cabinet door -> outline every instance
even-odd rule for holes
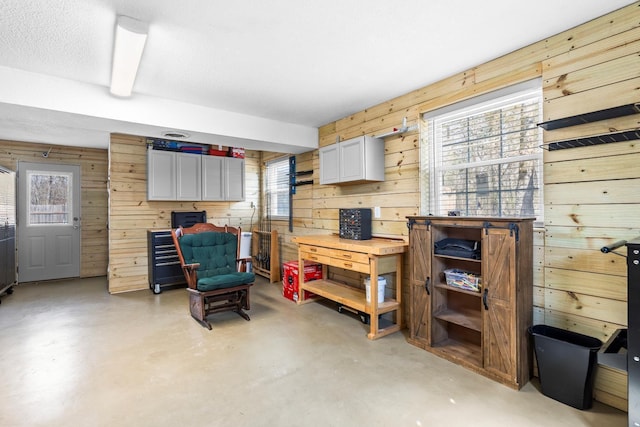
[[[243,201],[245,198],[245,174],[244,172],[245,160],[237,158],[225,158],[226,168],[226,200],[235,201]]]
[[[148,149],[147,174],[148,195],[147,196],[148,200],[176,200],[176,153],[172,152]]]
[[[429,225],[413,223],[409,235],[410,295],[411,297],[409,309],[410,335],[412,339],[419,341],[426,345],[430,345],[430,333],[431,299],[430,294],[433,288],[433,284],[431,278],[431,255],[432,239]]]
[[[330,184],[339,182],[339,144],[335,144],[320,148],[319,152],[320,170],[320,184]]]
[[[365,149],[364,145],[365,141],[365,137],[360,137],[340,142],[338,145],[339,147],[339,177],[341,182],[355,181],[365,179],[365,156],[364,158]]]
[[[202,161],[202,200],[220,201],[225,200],[225,178],[224,180],[225,172],[225,157],[213,156],[203,156]]]
[[[176,200],[201,200],[201,155],[194,154],[176,153],[176,173],[177,177],[176,184]]]
[[[515,237],[509,229],[487,228],[482,240],[482,251],[483,269],[482,273],[483,299],[483,359],[484,369],[513,383],[517,383],[517,360],[518,356],[516,346],[516,306],[515,302],[516,294],[516,256]]]

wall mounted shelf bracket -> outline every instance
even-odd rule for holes
[[[538,124],[538,126],[548,131],[589,123],[631,115],[640,113],[640,103],[633,103],[616,107],[545,122]],[[597,145],[615,142],[620,142],[636,140],[640,139],[640,129],[623,131],[587,137],[564,140],[543,145],[542,148],[546,148],[550,151],[572,148]]]
[[[376,138],[380,138],[383,139],[387,137],[404,133],[411,131],[417,130],[419,125],[415,124],[410,126],[407,126],[407,118],[405,117],[404,116],[402,126],[398,128],[392,128],[394,129],[390,132],[383,134],[379,135],[375,135]]]
[[[633,103],[625,105],[583,114],[573,116],[549,121],[537,124],[538,126],[548,131],[583,124],[625,116],[640,113],[640,103]]]

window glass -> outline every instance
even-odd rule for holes
[[[72,175],[64,173],[54,173],[48,172],[30,171],[28,178],[29,215],[28,216],[29,225],[68,225],[71,223],[72,191]]]
[[[289,217],[289,158],[283,158],[267,162],[266,167],[266,188],[265,207],[267,214],[271,217]]]
[[[447,215],[454,210],[458,214],[468,216],[535,217],[542,222],[543,209],[542,178],[542,134],[537,125],[541,120],[542,108],[541,89],[523,91],[487,100],[487,96],[477,104],[466,102],[464,107],[457,109],[448,108],[446,113],[426,116],[421,145],[421,165],[423,214]]]

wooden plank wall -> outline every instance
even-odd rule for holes
[[[616,329],[627,327],[626,261],[623,257],[600,252],[601,247],[621,239],[629,240],[640,235],[640,219],[637,214],[640,207],[640,140],[545,152],[544,160],[545,222],[546,228],[544,262],[544,293],[541,298],[545,323],[597,337],[605,342]],[[628,8],[636,26],[621,26],[590,43],[576,45],[571,50],[543,60],[544,121],[640,102],[640,15],[637,5]],[[544,132],[545,143],[640,128],[640,116],[636,115]],[[616,381],[621,375],[610,368],[601,367],[598,371],[596,398],[613,406],[626,408],[626,387],[624,381]],[[617,252],[623,253],[627,251],[623,248]]]
[[[259,203],[259,152],[247,151],[245,160],[246,186],[246,200],[241,202],[193,202],[147,201],[147,168],[146,137],[112,134],[109,155],[109,180],[110,184],[109,199],[109,292],[114,293],[137,290],[148,289],[147,236],[147,229],[170,229],[171,211],[207,211],[207,222],[219,225],[241,226],[244,231],[250,231],[252,222],[257,223],[257,212],[251,208],[251,202]]]
[[[605,341],[615,329],[626,325],[626,299],[624,258],[600,253],[599,247],[618,239],[627,239],[639,234],[638,204],[640,200],[640,170],[638,166],[640,143],[631,142],[545,153],[545,228],[536,230],[534,245],[534,323],[544,323],[595,336]],[[399,126],[405,116],[409,125],[420,123],[421,114],[453,103],[533,78],[543,78],[545,120],[584,113],[621,104],[640,101],[640,79],[639,68],[640,1],[622,9],[420,89],[323,126],[319,130],[319,146],[325,146],[354,136],[383,134]],[[385,139],[385,182],[353,185],[319,185],[318,151],[298,157],[298,165],[313,163],[314,185],[303,188],[294,198],[294,231],[281,233],[283,260],[296,258],[295,246],[290,243],[292,234],[338,233],[338,208],[381,207],[382,218],[373,220],[373,234],[407,237],[405,216],[419,214],[421,205],[420,180],[419,131]],[[626,411],[626,374],[603,368],[598,370],[595,398]],[[544,133],[545,142],[579,136],[606,133],[614,129],[637,129],[640,124],[637,116]],[[334,277],[357,286],[362,286],[362,277],[333,271]],[[403,300],[408,303],[408,286],[404,285]]]
[[[107,200],[107,175],[108,153],[106,149],[92,149],[67,146],[38,144],[3,140],[0,144],[0,165],[13,170],[17,170],[18,162],[50,163],[79,165],[81,172],[81,246],[80,277],[105,276],[107,269],[107,219],[108,215]],[[46,159],[41,155],[52,148]]]

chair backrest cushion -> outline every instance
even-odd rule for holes
[[[185,234],[179,239],[180,248],[186,264],[198,263],[201,265],[197,270],[197,290],[206,291],[251,283],[256,279],[254,273],[237,272],[237,251],[238,237],[232,233],[220,232],[200,232],[192,234]]]

